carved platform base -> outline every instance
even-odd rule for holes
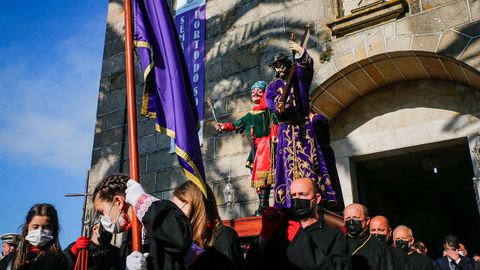
[[[254,217],[250,217],[240,218],[229,220],[222,221],[224,225],[231,227],[236,230],[240,238],[245,238],[257,236],[259,235],[261,230],[262,224],[262,216],[256,216]],[[327,226],[332,227],[343,227],[343,217],[340,216],[334,213],[329,212],[325,212],[324,218]]]

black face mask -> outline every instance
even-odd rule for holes
[[[101,226],[99,228],[99,235],[98,239],[97,239],[100,246],[106,246],[110,244],[113,237],[113,234],[107,231]]]
[[[357,237],[361,235],[363,231],[363,230],[361,222],[363,222],[360,220],[350,219],[345,222],[345,226],[349,235],[353,237]]]
[[[296,220],[300,220],[305,219],[309,217],[313,210],[313,207],[311,207],[311,200],[313,199],[302,199],[296,198],[291,200],[291,208],[293,215]]]
[[[385,244],[388,244],[387,235],[379,234],[372,234],[373,237],[382,242]]]
[[[396,240],[395,243],[396,248],[400,249],[406,252],[409,252],[410,250],[409,241],[401,240]]]

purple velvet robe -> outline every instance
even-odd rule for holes
[[[319,146],[316,140],[313,125],[308,119],[309,105],[309,90],[313,75],[313,60],[305,50],[302,56],[294,61],[298,64],[296,75],[293,82],[293,86],[296,90],[291,92],[285,106],[285,111],[281,114],[277,111],[277,107],[281,94],[279,88],[287,86],[282,79],[277,79],[271,82],[267,87],[266,94],[267,106],[276,114],[279,121],[277,152],[275,164],[274,207],[290,207],[290,187],[293,180],[300,177],[310,178],[319,184],[320,190],[322,197],[322,201],[332,204],[336,204],[336,195],[329,177],[327,166]],[[295,91],[298,95],[293,95]]]
[[[327,166],[330,178],[337,197],[337,206],[329,208],[329,210],[340,211],[344,209],[344,204],[341,186],[336,165],[336,160],[334,152],[330,144],[330,138],[329,125],[327,117],[323,115],[319,114],[314,114],[311,120],[313,126],[315,131],[315,137],[320,148]]]

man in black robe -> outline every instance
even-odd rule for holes
[[[395,229],[393,233],[394,246],[397,248],[402,250],[408,254],[407,259],[407,264],[405,269],[412,270],[434,270],[434,265],[431,259],[424,255],[418,253],[413,250],[414,239],[412,230],[406,226],[402,225],[398,225]]]
[[[286,270],[297,269],[350,270],[347,254],[345,238],[339,229],[326,227],[319,216],[317,205],[321,200],[318,190],[318,185],[308,178],[293,180],[291,187],[292,208],[267,208],[262,218],[262,229],[258,241],[251,245],[246,258],[247,264],[246,269],[261,270],[265,269]]]
[[[339,229],[326,227],[323,222],[319,220],[317,205],[321,202],[321,197],[318,191],[318,185],[309,178],[299,178],[292,182],[290,191],[292,200],[290,209],[292,217],[299,222],[300,228],[293,239],[288,246],[287,251],[287,258],[293,269],[307,269],[338,270],[349,269],[349,265],[346,252],[347,252],[345,238]]]
[[[390,226],[389,221],[386,217],[379,215],[372,218],[371,218],[369,226],[371,235],[378,240],[379,240],[388,246],[391,246],[392,230]]]
[[[387,246],[373,237],[370,233],[369,226],[370,220],[367,208],[363,205],[354,203],[347,206],[344,211],[344,223],[347,230],[347,235],[348,253],[351,257],[352,270],[377,270],[390,269],[387,265],[387,261],[386,259],[388,252]]]
[[[407,253],[403,251],[392,246],[392,230],[389,221],[386,217],[382,216],[374,216],[370,221],[370,234],[376,239],[386,244],[388,249],[388,253],[386,258],[389,269],[400,270],[405,270],[406,265],[407,261]]]

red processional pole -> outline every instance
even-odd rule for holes
[[[125,22],[125,40],[126,72],[127,109],[127,118],[128,134],[130,166],[130,178],[140,182],[139,174],[138,149],[137,134],[136,111],[135,85],[134,72],[133,45],[132,22],[131,0],[124,0]],[[141,226],[132,208],[131,210],[132,214],[132,247],[133,251],[141,251]]]

